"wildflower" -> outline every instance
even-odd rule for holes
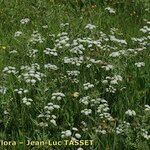
[[[76,132],[75,137],[78,139],[82,138],[81,137],[81,135],[77,133]]]
[[[20,31],[16,31],[14,35],[14,37],[18,37],[22,35],[23,33]]]
[[[126,111],[125,114],[129,116],[136,116],[136,112],[134,110],[130,110],[130,109]]]
[[[85,29],[89,29],[92,30],[96,28],[96,26],[91,24],[87,24],[85,28]]]
[[[4,73],[9,74],[14,74],[14,75],[18,73],[16,70],[16,68],[11,66],[7,66],[9,67],[5,67],[3,70]]]
[[[31,20],[28,18],[23,18],[25,19],[21,19],[20,22],[22,24],[26,24]]]
[[[7,88],[2,86],[0,86],[0,92],[1,94],[5,94],[7,90]]]
[[[90,109],[85,109],[80,112],[86,115],[88,115],[92,113],[92,110]]]
[[[79,93],[78,92],[74,92],[73,95],[73,97],[77,98],[78,96],[79,98]]]
[[[136,65],[139,69],[140,68],[145,66],[145,63],[143,62],[137,62],[139,63],[135,63],[135,67]]]
[[[58,56],[57,51],[58,50],[54,49],[46,48],[43,52],[48,55],[57,56]]]
[[[106,7],[105,10],[106,10],[110,13],[115,14],[116,13],[115,9],[114,9],[110,7]]]
[[[45,64],[44,67],[45,69],[58,70],[58,67],[55,65],[48,63],[49,64]]]
[[[146,112],[150,111],[150,106],[149,105],[145,105],[145,110]]]
[[[88,82],[88,83],[83,84],[84,90],[86,90],[90,89],[94,87],[94,85]]]
[[[56,93],[52,93],[52,98],[50,99],[54,100],[55,99],[60,100],[66,96],[62,93],[58,92]]]
[[[31,102],[34,101],[30,98],[24,97],[22,100],[24,104],[28,105],[27,106],[31,105]]]

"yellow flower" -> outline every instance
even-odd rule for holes
[[[0,45],[0,49],[6,50],[5,49],[8,47],[1,45]]]
[[[2,46],[2,50],[3,48],[5,51],[6,47],[7,46]]]
[[[74,92],[73,95],[73,97],[77,98],[78,96],[79,98],[79,93],[78,92]]]

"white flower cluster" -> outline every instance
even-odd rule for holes
[[[70,64],[74,65],[79,66],[83,63],[84,59],[83,56],[79,56],[81,57],[75,57],[71,58],[67,57],[64,57],[64,63],[66,64]]]
[[[68,130],[64,131],[61,132],[61,136],[62,138],[66,138],[69,137],[73,140],[81,139],[81,135],[78,133],[78,129],[74,127],[73,126],[72,130]]]
[[[7,88],[3,86],[0,86],[0,94],[5,94],[7,90]]]
[[[28,93],[29,91],[29,90],[21,88],[13,90],[19,94],[19,95]]]
[[[147,133],[149,132],[144,129],[141,129],[142,133],[140,134],[147,140],[149,140],[150,138],[150,134]]]
[[[108,132],[100,126],[99,126],[97,130],[96,128],[96,133],[99,133],[104,135]]]
[[[20,22],[22,24],[26,24],[31,20],[28,18],[23,18],[25,19],[21,19]]]
[[[94,39],[87,37],[83,37],[85,38],[78,38],[73,40],[72,46],[76,46],[82,50],[83,51],[86,49],[81,45],[87,45],[88,48],[90,48],[94,46],[101,47],[101,42],[102,40],[97,39],[99,40],[94,40]]]
[[[61,22],[60,27],[64,27],[69,26],[69,23],[62,23]]]
[[[101,67],[107,71],[111,70],[115,67],[113,65],[109,64]]]
[[[88,83],[83,84],[83,86],[84,90],[86,90],[94,88],[94,84],[92,84],[88,82]]]
[[[81,110],[81,114],[82,113],[87,116],[92,113],[92,110],[90,109],[83,109],[85,110]]]
[[[18,71],[16,71],[16,68],[11,66],[8,66],[4,68],[3,71],[5,74],[14,74],[14,75],[18,73]]]
[[[33,34],[32,32],[31,37],[29,41],[30,42],[34,44],[39,43],[43,43],[45,39],[44,39],[38,31],[33,31]]]
[[[48,123],[44,122],[41,122],[37,125],[39,126],[45,128],[43,127],[48,127]]]
[[[22,100],[25,105],[30,106],[32,101],[34,101],[30,98],[24,97]]]
[[[52,93],[52,98],[50,99],[55,100],[55,99],[58,100],[62,100],[65,96],[63,93],[59,92],[55,93]]]
[[[76,46],[71,49],[70,50],[71,53],[73,53],[77,54],[82,55],[84,50],[85,50],[84,46],[81,44],[80,44]]]
[[[111,85],[110,85],[106,88],[106,92],[113,93],[114,93],[118,90],[116,88]]]
[[[136,116],[136,112],[134,110],[130,110],[130,109],[126,111],[125,114],[129,116]]]
[[[90,103],[91,97],[89,96],[84,96],[86,97],[82,97],[79,101],[79,102],[85,104],[83,105],[88,105]]]
[[[71,45],[67,42],[69,41],[68,33],[64,32],[61,33],[57,35],[58,37],[59,38],[55,40],[55,44],[56,42],[55,47],[60,49],[64,47],[62,46],[68,47]]]
[[[49,64],[45,64],[44,67],[45,69],[58,70],[58,67],[56,65],[48,63]]]
[[[61,134],[62,134],[61,137],[63,138],[67,137],[71,137],[72,133],[71,130],[65,130],[67,131],[62,131]]]
[[[108,76],[107,76],[105,80],[102,80],[102,83],[107,84],[107,83],[114,84],[118,84],[119,81],[122,81],[122,77],[120,75],[116,75],[112,77]]]
[[[126,40],[116,38],[114,35],[109,35],[111,41],[115,42],[119,44],[123,44],[127,45],[127,44]]]
[[[22,31],[17,31],[14,33],[14,37],[18,37],[22,35],[23,34]]]
[[[109,13],[114,14],[116,13],[115,9],[110,7],[106,7],[105,10],[107,10]]]
[[[145,111],[148,112],[149,111],[150,113],[150,106],[149,105],[145,105]]]
[[[146,66],[145,65],[145,63],[143,62],[139,62],[135,63],[135,66],[139,68]]]
[[[17,50],[13,50],[8,53],[12,54],[17,54],[19,52]]]
[[[150,34],[150,27],[146,26],[145,26],[139,30],[141,31],[141,32]]]
[[[104,99],[100,99],[101,104],[99,105],[97,109],[97,113],[98,113],[101,119],[105,119],[104,118],[110,121],[114,119],[112,118],[111,114],[107,111],[111,110],[109,108],[108,102]]]
[[[86,59],[90,62],[94,64],[101,64],[102,62],[102,60],[95,60],[94,58],[86,57]]]
[[[116,133],[119,134],[125,134],[123,133],[127,134],[129,130],[130,126],[130,123],[129,123],[125,121],[123,122],[122,123],[117,126],[119,127],[116,127]]]
[[[149,39],[150,41],[150,27],[146,26],[145,26],[139,30],[144,33],[144,36],[143,36],[139,38],[131,38],[132,41],[138,43],[140,45],[145,46],[149,46],[150,44]],[[148,25],[148,22],[147,23]]]
[[[33,58],[37,56],[35,55],[39,52],[38,51],[37,49],[31,49],[29,50],[27,55],[32,58],[33,56]]]
[[[68,76],[78,76],[80,73],[80,71],[74,70],[72,71],[67,71]]]
[[[46,48],[43,52],[47,55],[58,56],[57,50],[54,48],[55,49]]]
[[[85,29],[87,29],[92,30],[96,28],[96,26],[91,24],[87,24],[85,27]]]
[[[32,64],[31,66],[21,66],[21,70],[25,71],[19,76],[17,77],[19,78],[23,77],[23,79],[24,79],[26,83],[30,83],[34,85],[37,81],[41,81],[42,77],[46,76],[42,73],[36,70],[40,70],[38,69],[40,68],[38,64],[34,63],[36,64]]]
[[[52,111],[55,109],[60,109],[60,106],[58,105],[56,105],[52,103],[48,103],[47,106],[44,107],[44,112],[39,115],[38,118],[41,118],[42,120],[42,118],[46,120],[46,121],[48,127],[48,122],[47,121],[48,121],[54,125],[57,126],[56,122],[56,118],[57,118],[53,113],[52,115]]]

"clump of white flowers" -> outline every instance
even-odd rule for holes
[[[55,100],[55,99],[59,101],[60,100],[62,100],[65,96],[63,93],[59,92],[55,93],[52,93],[52,98],[50,99],[54,100]]]
[[[86,97],[82,97],[79,101],[79,102],[85,104],[83,105],[88,105],[89,104],[91,99],[90,96],[84,96]]]
[[[52,103],[48,103],[47,106],[44,107],[44,109],[43,113],[39,114],[38,117],[39,119],[43,119],[46,121],[43,123],[46,123],[48,127],[48,123],[53,124],[55,126],[57,126],[56,121],[57,118],[56,115],[53,114],[53,110],[57,109],[55,110],[60,109],[60,106]]]
[[[30,98],[24,97],[22,100],[25,105],[30,106],[32,101],[34,101]]]
[[[101,67],[107,71],[111,70],[115,67],[113,65],[109,64]]]
[[[88,82],[84,84],[83,85],[84,90],[92,89],[94,86],[95,85]]]
[[[136,116],[136,112],[134,110],[130,110],[130,109],[126,111],[125,114],[129,116]]]
[[[143,62],[137,62],[139,63],[135,63],[135,66],[139,68],[146,66],[145,65],[145,63]]]
[[[92,30],[96,28],[96,26],[91,24],[87,24],[85,27],[85,29],[89,29]]]
[[[63,32],[57,35],[58,39],[55,40],[55,47],[60,49],[64,47],[69,47],[70,46],[68,33],[67,32]]]
[[[37,56],[35,55],[39,52],[38,51],[37,49],[31,49],[29,50],[27,55],[32,58],[33,56],[33,58]]]
[[[16,31],[14,35],[14,37],[18,37],[22,35],[23,34],[22,31]]]
[[[68,76],[78,76],[80,73],[80,71],[74,70],[72,71],[67,71]]]
[[[80,55],[84,53],[83,52],[85,49],[83,45],[81,44],[80,44],[76,46],[71,49],[70,50],[71,53],[80,54]]]
[[[68,57],[64,57],[64,63],[66,64],[70,64],[74,65],[79,66],[83,63],[84,59],[83,56],[79,56],[81,57],[74,57],[70,58]]]
[[[58,56],[57,50],[54,48],[55,49],[46,48],[43,52],[47,55]]]
[[[5,94],[7,90],[7,88],[3,86],[0,86],[0,92],[1,94]]]
[[[14,74],[14,75],[18,73],[18,71],[16,71],[16,68],[11,66],[8,66],[4,68],[3,71],[5,74]]]
[[[82,113],[87,116],[92,113],[92,110],[90,109],[83,109],[85,110],[81,110],[81,114]]]
[[[19,95],[28,93],[29,91],[29,90],[21,88],[13,90],[19,94]]]
[[[39,43],[43,43],[45,39],[43,38],[41,34],[37,31],[33,31],[32,35],[31,33],[31,39],[30,37],[29,42],[33,43],[34,44]]]
[[[113,119],[113,118],[109,112],[110,109],[109,108],[108,102],[104,99],[99,99],[101,103],[98,105],[97,112],[98,113],[100,118],[103,119],[105,118],[106,119],[110,121],[114,120]]]
[[[110,41],[117,42],[115,43],[122,44],[127,45],[127,44],[126,40],[122,39],[119,39],[114,36],[115,35],[110,35],[109,38],[110,36]]]
[[[23,18],[25,19],[21,19],[20,22],[22,24],[26,24],[31,20],[28,18]]]
[[[145,105],[145,109],[146,113],[148,110],[150,113],[150,106],[149,105]]]
[[[63,27],[69,26],[69,23],[61,23],[60,26]]]
[[[56,65],[48,63],[49,64],[45,64],[44,67],[46,69],[54,70],[58,70],[58,67]]]
[[[65,130],[67,131],[62,131],[61,134],[62,134],[61,137],[63,138],[67,137],[71,137],[72,133],[71,130]]]
[[[110,7],[106,7],[105,10],[107,10],[109,13],[114,14],[116,13],[115,9]]]
[[[70,130],[62,131],[61,133],[61,137],[64,138],[68,138],[69,137],[73,140],[77,140],[81,139],[81,134],[78,133],[78,129],[74,127]]]
[[[143,137],[147,140],[149,140],[150,138],[150,134],[147,133],[149,132],[144,129],[141,129],[141,133],[142,137]]]
[[[26,83],[30,83],[34,85],[37,81],[41,81],[42,79],[42,77],[46,76],[42,73],[38,71],[40,68],[38,64],[36,63],[34,64],[33,64],[30,66],[21,66],[21,70],[23,70],[23,72],[19,77],[18,75],[19,80],[21,78],[23,78]]]
[[[119,134],[127,134],[129,131],[130,127],[130,123],[129,123],[125,121],[121,123],[116,127],[116,133]]]

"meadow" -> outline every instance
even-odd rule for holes
[[[0,150],[150,150],[150,44],[150,2],[147,0],[85,0],[31,0],[1,0],[0,3],[0,103]],[[30,141],[34,141],[31,145],[26,144]],[[59,146],[57,141],[63,142]],[[86,139],[89,143],[84,143]]]

